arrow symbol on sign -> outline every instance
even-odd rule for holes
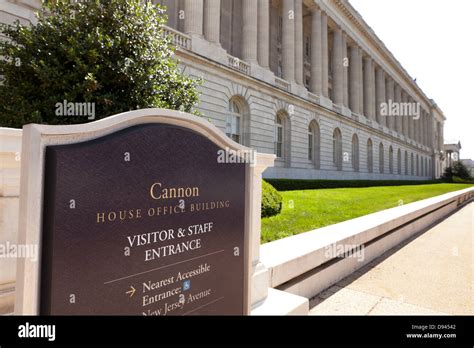
[[[136,290],[133,286],[130,286],[130,290],[125,293],[130,295],[131,298],[133,296]]]

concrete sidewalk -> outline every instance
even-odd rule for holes
[[[474,315],[474,242],[474,203],[470,203],[440,223],[389,251],[311,300],[310,305],[310,315],[430,315],[443,314]]]

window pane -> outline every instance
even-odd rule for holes
[[[233,115],[228,115],[226,119],[226,135],[228,136],[235,141],[236,141],[240,143],[240,117]]]
[[[276,142],[276,153],[277,157],[281,157],[280,158],[282,157],[282,143],[278,142]]]
[[[232,116],[232,133],[235,134],[240,134],[240,118],[236,116]]]
[[[231,124],[232,122],[231,117],[229,114],[226,118],[226,133],[229,137],[231,134],[231,130],[232,132],[231,127],[232,129]]]

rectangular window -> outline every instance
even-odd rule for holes
[[[283,128],[281,125],[277,125],[276,132],[275,152],[277,157],[282,158],[283,156]]]
[[[313,146],[314,148],[313,139],[313,134],[308,134],[308,160],[312,161],[313,159]]]

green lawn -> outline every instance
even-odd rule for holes
[[[283,206],[282,211],[279,215],[262,219],[262,228],[261,241],[264,243],[311,230],[393,207],[401,204],[405,204],[473,186],[468,184],[433,184],[429,185],[390,186],[380,187],[324,189],[280,192],[283,197]]]

